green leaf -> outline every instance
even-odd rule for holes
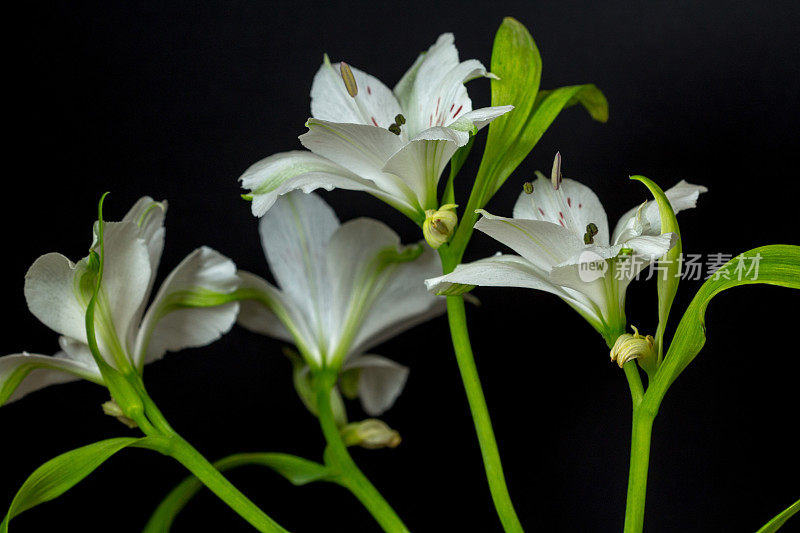
[[[606,98],[600,90],[592,84],[563,87],[547,92],[533,107],[520,133],[507,148],[493,168],[493,176],[488,182],[495,184],[489,196],[485,198],[486,202],[496,192],[508,177],[527,156],[563,109],[575,103],[581,103],[595,120],[605,122],[608,117],[608,106]]]
[[[682,242],[678,223],[672,206],[661,188],[646,177],[637,175],[630,178],[644,183],[653,195],[659,207],[662,234],[672,232],[677,234],[678,240],[676,245],[659,260],[665,265],[658,276],[657,284],[658,302],[658,324],[655,339],[659,365],[663,359],[664,343],[664,335],[671,307],[680,281],[681,269],[680,259],[682,250]]]
[[[144,438],[115,438],[98,442],[67,452],[48,461],[34,471],[24,483],[15,496],[4,520],[0,526],[0,533],[7,533],[10,520],[25,511],[45,502],[55,499],[85,478],[104,462],[119,451],[129,446],[146,447],[160,450],[158,439]]]
[[[771,245],[753,249],[737,256],[723,266],[702,285],[685,312],[676,330],[664,360],[647,391],[645,402],[651,402],[651,407],[657,409],[666,391],[678,376],[699,353],[706,341],[705,326],[705,311],[711,299],[721,292],[730,288],[750,284],[767,284],[800,289],[800,247],[791,245]],[[758,267],[757,272],[747,270],[755,265]]]
[[[535,101],[541,78],[542,63],[540,54],[532,37],[524,25],[512,18],[506,17],[495,35],[491,61],[491,72],[499,78],[491,81],[491,106],[514,105],[514,111],[497,118],[489,125],[486,145],[481,166],[502,167],[504,158],[508,157],[507,151],[524,128]]]
[[[252,453],[250,454],[237,454],[221,459],[213,464],[221,472],[247,465],[260,465],[271,469],[284,477],[295,485],[302,485],[316,481],[336,481],[325,466],[315,462],[289,454],[273,453]],[[195,476],[189,476],[172,490],[159,505],[144,528],[143,533],[153,533],[168,532],[177,515],[186,505],[204,486]]]
[[[786,509],[777,515],[761,528],[756,533],[773,533],[779,530],[785,523],[785,522],[800,510],[800,499]]]

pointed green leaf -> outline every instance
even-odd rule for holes
[[[512,18],[506,17],[495,35],[491,61],[491,72],[499,78],[491,81],[491,106],[514,105],[513,111],[495,119],[489,126],[482,165],[495,166],[523,129],[536,99],[541,77],[542,64],[540,54],[532,37],[524,25]]]
[[[705,326],[705,311],[712,298],[721,292],[730,288],[750,284],[767,284],[800,289],[800,247],[789,245],[771,245],[754,249],[739,255],[724,265],[702,285],[690,304],[679,323],[662,364],[658,370],[647,392],[645,401],[650,402],[652,408],[657,409],[667,389],[701,350],[706,341]]]
[[[649,179],[643,176],[633,176],[629,179],[637,180],[645,184],[653,195],[659,208],[662,233],[675,232],[678,238],[677,244],[659,260],[662,264],[662,270],[659,274],[657,282],[658,304],[658,324],[655,338],[659,365],[663,359],[664,343],[664,335],[671,307],[680,281],[681,271],[681,265],[680,261],[682,249],[682,242],[678,223],[672,206],[661,188]]]
[[[785,522],[800,510],[800,499],[786,509],[777,515],[761,528],[756,533],[773,533],[779,530],[785,523]]]
[[[271,469],[284,477],[295,485],[302,485],[316,481],[335,481],[329,471],[324,465],[292,455],[277,453],[253,453],[249,454],[237,454],[221,459],[213,464],[221,472],[247,465],[260,465]],[[167,533],[178,514],[186,505],[204,486],[195,476],[189,476],[172,490],[159,505],[144,528],[143,533]]]
[[[17,515],[42,503],[55,499],[85,478],[104,462],[120,450],[130,446],[159,448],[154,439],[146,438],[115,438],[98,442],[67,452],[48,461],[34,471],[24,483],[17,493],[0,528],[0,533],[7,533],[9,521]]]

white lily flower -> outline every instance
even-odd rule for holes
[[[297,151],[275,154],[252,165],[240,178],[243,187],[251,191],[254,216],[263,216],[280,195],[299,188],[308,193],[317,188],[340,188],[367,192],[383,200],[421,224],[426,209],[437,209],[437,187],[441,173],[457,149],[467,144],[471,135],[497,117],[511,110],[512,106],[490,107],[474,110],[463,83],[481,76],[492,77],[478,60],[459,61],[453,34],[442,34],[426,53],[421,54],[392,91],[379,80],[344,63],[331,64],[327,57],[314,79],[311,94],[311,117],[307,122],[308,132],[300,137],[301,144],[311,152]]]
[[[101,287],[95,311],[95,326],[99,350],[105,362],[120,371],[133,369],[140,373],[145,364],[161,358],[166,352],[209,344],[231,328],[238,312],[238,303],[229,301],[228,295],[235,291],[239,284],[234,263],[211,248],[203,247],[192,252],[168,275],[149,307],[145,310],[163,248],[166,204],[143,196],[120,222],[105,222],[103,245],[104,268]],[[36,260],[26,274],[24,291],[29,309],[41,322],[60,334],[61,351],[52,356],[22,353],[0,357],[0,405],[52,384],[84,379],[103,385],[101,372],[88,347],[85,315],[93,290],[88,272],[89,256],[75,264],[61,254],[49,253]]]
[[[379,356],[365,354],[369,349],[398,334],[443,312],[443,301],[424,290],[423,279],[441,271],[436,255],[431,249],[420,244],[402,247],[396,233],[382,223],[372,219],[360,218],[340,224],[333,210],[316,194],[305,194],[298,191],[283,196],[262,219],[259,227],[264,251],[278,287],[253,274],[240,271],[243,293],[250,291],[251,301],[242,301],[239,323],[250,330],[294,343],[307,364],[314,368],[330,367],[345,370],[360,368],[358,391],[363,407],[372,416],[376,416],[392,404],[403,388],[408,372],[406,367]]]
[[[426,280],[429,290],[439,293],[459,291],[454,285],[526,287],[556,294],[575,309],[611,344],[625,331],[624,305],[627,286],[641,270],[663,255],[677,243],[677,236],[673,233],[661,233],[659,211],[656,202],[647,202],[625,214],[610,235],[606,213],[596,195],[588,187],[570,179],[560,179],[560,170],[554,169],[554,179],[548,179],[539,174],[531,193],[523,192],[516,202],[512,218],[498,217],[482,211],[483,217],[475,224],[476,228],[513,249],[518,255],[501,254],[459,266],[450,274]],[[665,192],[675,212],[694,207],[699,194],[708,189],[682,181]]]

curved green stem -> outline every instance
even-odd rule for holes
[[[644,409],[635,406],[633,413],[630,465],[624,528],[624,533],[641,533],[643,528],[648,470],[652,427],[655,415]]]
[[[283,532],[287,531],[268,516],[221,474],[204,456],[173,430],[153,401],[149,396],[139,376],[135,375],[128,378],[139,393],[144,405],[146,418],[156,429],[155,434],[165,437],[168,443],[162,452],[178,461],[226,504],[259,531],[264,532]]]
[[[409,532],[407,528],[389,504],[360,470],[352,459],[341,437],[339,429],[335,421],[331,403],[331,391],[337,375],[323,372],[316,376],[315,385],[319,421],[327,443],[326,456],[326,464],[336,472],[338,483],[350,490],[386,532]]]
[[[508,491],[499,453],[486,402],[472,352],[466,321],[464,301],[461,296],[447,296],[448,316],[452,339],[457,361],[475,426],[483,458],[484,465],[492,497],[497,513],[506,532],[523,532]]]
[[[283,532],[287,531],[268,516],[234,486],[209,462],[201,454],[179,435],[175,434],[171,437],[171,445],[168,454],[186,467],[190,472],[223,501],[259,531],[264,532]]]

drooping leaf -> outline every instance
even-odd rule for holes
[[[651,402],[656,409],[667,390],[677,377],[699,353],[706,341],[705,322],[705,311],[711,299],[724,290],[734,287],[751,284],[767,284],[800,289],[800,247],[791,245],[771,245],[753,249],[737,256],[717,270],[700,288],[681,319],[663,362],[647,391],[647,401]]]
[[[67,452],[48,461],[35,470],[22,485],[12,502],[0,529],[0,533],[7,533],[9,521],[17,515],[42,503],[55,499],[74,486],[90,474],[105,461],[122,449],[131,446],[160,449],[158,439],[146,438],[115,438],[98,442]]]
[[[658,260],[662,263],[657,282],[658,304],[658,325],[655,338],[659,365],[663,359],[664,343],[664,335],[671,307],[679,284],[681,272],[681,265],[680,261],[682,249],[682,244],[678,222],[673,209],[663,190],[657,185],[646,177],[637,175],[630,178],[645,184],[653,195],[659,208],[662,233],[672,232],[677,234],[678,238],[676,245]]]
[[[789,519],[800,510],[800,499],[786,509],[777,515],[761,528],[756,533],[773,533],[779,530],[785,523]]]
[[[221,459],[213,464],[221,472],[247,465],[260,465],[271,469],[284,477],[295,485],[302,485],[316,481],[335,481],[325,466],[309,460],[288,454],[274,453],[253,453],[251,454],[237,454]],[[178,514],[199,491],[203,488],[203,484],[194,476],[189,476],[172,490],[159,505],[144,528],[143,533],[167,533]]]

